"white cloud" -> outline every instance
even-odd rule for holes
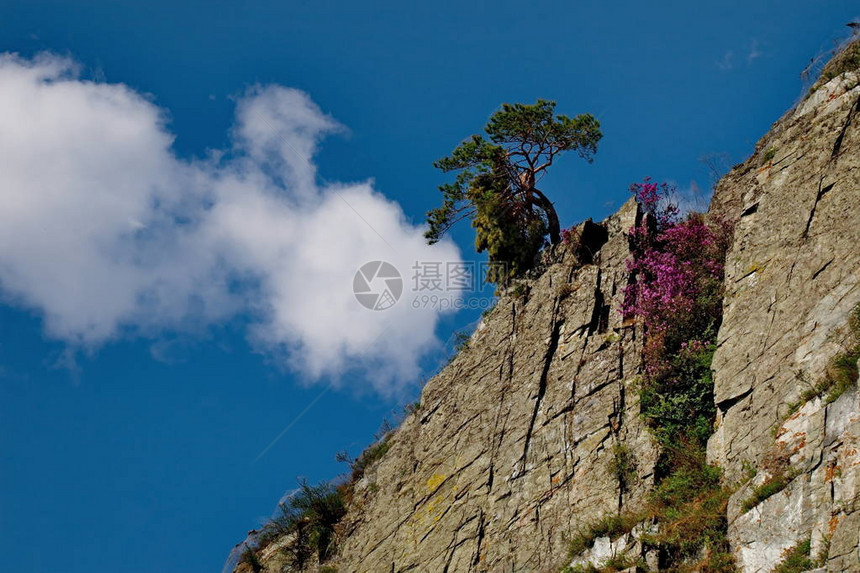
[[[734,67],[734,53],[731,49],[725,52],[720,60],[718,60],[716,64],[719,69],[723,71],[731,71]]]
[[[421,353],[435,345],[436,311],[414,311],[406,300],[383,312],[367,311],[352,298],[352,277],[359,264],[380,258],[394,263],[406,278],[415,260],[460,260],[452,243],[426,247],[421,229],[407,222],[399,206],[374,190],[371,182],[319,185],[313,160],[321,137],[342,128],[300,91],[276,86],[254,87],[238,98],[232,148],[192,162],[175,157],[164,111],[125,85],[81,80],[74,61],[46,54],[31,60],[8,54],[0,56],[0,255],[0,289],[7,301],[42,312],[47,334],[78,348],[93,348],[119,336],[146,336],[208,325],[239,315],[251,316],[250,338],[261,348],[282,357],[310,377],[336,376],[353,367],[364,368],[378,391],[391,391],[393,381],[414,378]]]
[[[750,65],[757,59],[761,58],[764,54],[763,50],[759,41],[754,39],[751,43],[749,51],[747,55],[747,61]]]
[[[721,71],[728,72],[743,64],[744,60],[747,66],[752,65],[757,59],[762,58],[765,54],[764,47],[760,41],[756,39],[752,39],[749,44],[749,48],[734,50],[730,49],[723,53],[722,57],[716,61],[716,65]]]

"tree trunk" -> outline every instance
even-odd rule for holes
[[[530,193],[533,198],[534,204],[544,211],[547,218],[549,229],[550,241],[553,245],[557,244],[561,241],[559,220],[553,204],[543,193],[532,186]]]

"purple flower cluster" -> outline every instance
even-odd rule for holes
[[[682,342],[680,348],[680,354],[686,356],[693,356],[705,351],[708,346],[707,342],[701,340],[693,339],[693,340]]]
[[[579,241],[579,234],[574,226],[566,229],[562,229],[560,233],[563,245],[568,246],[577,246]]]
[[[676,223],[679,215],[679,210],[676,204],[672,202],[671,198],[675,191],[674,187],[664,182],[659,184],[652,181],[650,177],[645,177],[641,183],[632,183],[630,189],[644,212],[655,220],[659,231]]]
[[[721,294],[725,254],[730,242],[732,225],[718,220],[707,222],[701,214],[691,214],[681,219],[677,206],[669,199],[673,189],[665,183],[657,184],[646,178],[643,182],[632,185],[631,189],[645,214],[641,223],[629,232],[635,255],[627,261],[627,268],[636,280],[626,288],[622,311],[626,316],[638,316],[644,325],[646,335],[645,350],[646,375],[653,380],[669,374],[672,357],[692,344],[706,344],[700,339],[714,336],[714,330],[721,317]]]

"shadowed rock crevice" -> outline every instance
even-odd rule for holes
[[[847,115],[838,136],[835,141],[831,155],[831,159],[835,159],[839,156],[846,133],[851,125],[854,118],[860,109],[860,98],[857,98],[856,102]]]
[[[747,217],[754,214],[758,211],[759,203],[757,202],[748,207],[741,213],[741,217]]]
[[[603,225],[594,223],[590,218],[583,223],[576,252],[577,257],[582,264],[592,264],[595,260],[603,246],[609,239],[609,234],[607,230]]]
[[[540,374],[538,390],[533,411],[526,433],[522,458],[521,468],[520,472],[525,473],[528,460],[528,454],[535,423],[539,414],[541,405],[546,393],[548,381],[548,375],[559,344],[560,334],[564,322],[558,318],[559,303],[560,301],[556,298],[553,305],[550,336],[543,362],[542,370]]]
[[[822,187],[823,177],[819,183],[819,188],[816,194],[816,196],[808,217],[805,228],[802,235],[805,239],[807,237],[815,215],[816,209],[822,198],[833,188],[835,184],[830,184]]]

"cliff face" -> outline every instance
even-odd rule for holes
[[[639,209],[631,199],[618,213],[600,225],[586,223],[583,230],[586,265],[566,248],[540,277],[502,298],[477,329],[465,349],[423,389],[419,407],[390,437],[391,450],[355,485],[355,497],[345,522],[338,554],[331,565],[339,571],[555,571],[566,563],[568,535],[582,524],[640,500],[651,483],[656,451],[638,416],[636,393],[630,386],[639,369],[641,334],[636,324],[623,324],[618,310],[628,278],[625,262],[630,253],[626,231],[636,223]],[[622,446],[636,459],[635,472],[623,492],[609,468],[615,449]],[[261,553],[268,570],[278,571],[281,563],[276,544]]]
[[[590,226],[595,262],[580,267],[567,252],[520,296],[506,295],[478,329],[467,346],[423,391],[419,411],[407,419],[392,438],[392,449],[357,488],[358,501],[336,564],[339,571],[536,571],[559,569],[567,553],[566,537],[578,524],[640,498],[650,482],[655,452],[637,414],[636,394],[628,387],[638,368],[640,335],[634,325],[623,326],[617,309],[627,277],[624,261],[630,255],[625,231],[636,222],[637,208],[632,201],[601,227]],[[615,444],[625,444],[637,457],[637,478],[624,493],[608,468]]]
[[[424,388],[419,407],[390,437],[390,451],[355,484],[354,498],[340,531],[338,553],[327,565],[339,571],[558,571],[567,563],[568,539],[582,527],[605,515],[640,506],[653,484],[658,451],[639,414],[636,385],[641,368],[642,328],[634,321],[623,322],[619,309],[629,277],[624,263],[631,253],[626,231],[636,223],[639,213],[632,200],[601,225],[585,224],[586,260],[562,248],[542,275],[507,294],[481,324],[465,349]],[[836,70],[831,63],[828,76],[804,102],[781,119],[759,143],[753,156],[725,177],[717,188],[710,212],[738,222],[726,266],[724,313],[713,363],[717,424],[708,445],[708,459],[723,468],[725,481],[738,487],[728,505],[728,538],[739,569],[747,573],[771,571],[790,547],[811,538],[812,556],[823,556],[821,571],[860,571],[860,399],[856,382],[839,396],[808,391],[828,373],[833,356],[844,355],[849,340],[848,319],[860,299],[860,69]],[[599,539],[585,557],[596,563],[616,552],[631,551],[648,557],[633,535]],[[259,553],[264,571],[282,571],[281,539]],[[620,483],[612,464],[620,451],[634,461],[633,472]]]
[[[755,154],[720,182],[711,210],[738,219],[734,244],[727,261],[723,323],[713,364],[719,428],[709,443],[709,456],[732,477],[741,477],[745,464],[759,470],[752,484],[736,493],[729,510],[731,539],[744,571],[769,571],[784,549],[812,536],[813,555],[825,550],[825,539],[830,539],[828,570],[844,571],[860,569],[857,552],[860,525],[860,414],[856,386],[830,405],[821,396],[803,404],[805,392],[825,375],[830,358],[845,350],[848,316],[860,300],[860,71],[842,73],[816,89],[799,107],[783,117],[759,143]],[[771,467],[778,458],[787,459],[791,479],[786,489],[740,516],[742,500],[777,471]]]

